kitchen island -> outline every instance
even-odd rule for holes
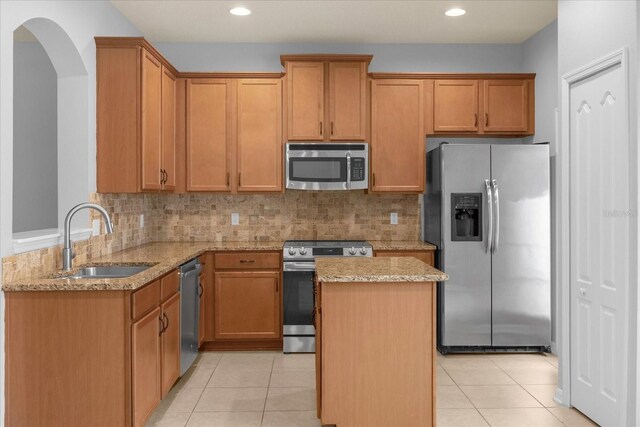
[[[448,276],[418,259],[409,257],[375,257],[371,258],[325,258],[316,260],[316,359],[318,416],[323,424],[334,424],[341,427],[370,426],[435,426],[436,312],[436,282],[448,280]]]

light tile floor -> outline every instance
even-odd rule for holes
[[[182,427],[320,427],[315,410],[315,355],[285,355],[273,352],[207,352],[200,355],[193,366],[161,403],[148,422],[147,426]],[[557,358],[548,355],[504,354],[475,354],[471,355],[439,355],[437,375],[437,413],[438,427],[471,427],[478,426],[535,427],[558,426],[578,427],[596,425],[577,411],[559,406],[553,401],[557,380]]]

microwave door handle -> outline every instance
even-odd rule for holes
[[[346,157],[346,170],[347,168],[346,174],[347,172],[346,179],[346,187],[347,189],[351,189],[351,154],[347,152]]]

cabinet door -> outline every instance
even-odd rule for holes
[[[485,132],[526,132],[529,128],[529,80],[483,80],[483,89],[484,124],[483,128]]]
[[[280,337],[280,272],[220,272],[215,274],[215,295],[214,299],[215,339],[272,339]]]
[[[287,106],[288,120],[288,140],[324,140],[324,120],[324,62],[288,62],[287,67],[287,76],[288,102]]]
[[[282,84],[280,79],[240,79],[238,83],[238,127],[237,142],[238,192],[278,192],[282,190],[283,165],[282,138]]]
[[[132,381],[133,423],[134,427],[143,426],[161,399],[161,364],[160,347],[161,315],[159,306],[147,315],[132,325]]]
[[[329,140],[365,140],[366,90],[366,66],[364,62],[338,62],[329,64],[329,114],[330,120],[329,129]]]
[[[142,190],[159,190],[161,187],[161,107],[161,91],[162,69],[161,63],[146,50],[142,49],[142,154]]]
[[[161,376],[162,382],[162,398],[166,395],[177,380],[180,373],[180,293],[177,293],[162,305],[162,317],[166,328],[162,334],[162,372]]]
[[[426,160],[423,103],[424,93],[422,80],[380,80],[372,82],[372,124],[371,147],[371,187],[374,192],[423,192],[425,183],[425,164]]]
[[[176,83],[175,78],[170,71],[163,67],[162,80],[162,123],[161,168],[164,172],[164,177],[165,181],[162,187],[165,190],[173,190],[176,186],[176,169],[175,165],[176,149]]]
[[[210,191],[227,192],[231,190],[230,179],[230,152],[232,144],[232,127],[230,116],[232,109],[232,83],[226,79],[188,79],[187,84],[187,191]]]
[[[451,133],[460,132],[474,132],[478,131],[478,80],[436,80],[434,83],[434,132],[447,132]]]

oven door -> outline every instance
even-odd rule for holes
[[[362,189],[368,188],[367,170],[368,160],[368,147],[366,143],[356,144],[312,144],[308,143],[302,144],[288,143],[286,150],[286,188],[301,190],[339,190]]]
[[[301,352],[315,352],[314,312],[314,286],[315,262],[284,262],[283,273],[283,325],[284,353]]]

